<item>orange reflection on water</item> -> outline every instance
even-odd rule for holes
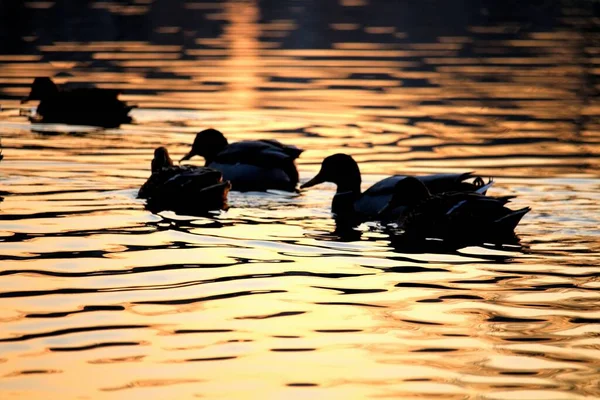
[[[408,1],[382,5],[368,1],[304,2],[227,1],[211,3],[155,0],[128,5],[94,1],[70,32],[78,40],[66,41],[65,31],[54,32],[52,14],[35,14],[38,32],[25,32],[32,50],[0,56],[0,127],[4,158],[0,164],[0,212],[0,398],[118,398],[126,396],[158,398],[433,398],[540,399],[598,397],[597,259],[600,251],[598,209],[599,104],[595,94],[598,46],[577,16],[553,28],[535,22],[546,12],[540,9],[525,22],[494,20],[494,9],[481,19],[479,10],[462,20],[460,10],[437,4],[445,23],[436,25],[422,15]],[[332,184],[299,193],[230,194],[230,211],[206,218],[148,212],[135,194],[148,175],[154,147],[166,145],[176,160],[187,152],[197,130],[217,127],[232,141],[261,138],[276,139],[306,149],[298,161],[302,182],[315,174],[323,158],[338,151],[352,154],[361,166],[364,189],[387,175],[474,171],[497,179],[490,195],[516,195],[511,207],[533,207],[517,229],[524,248],[468,248],[455,252],[421,252],[392,243],[387,232],[366,223],[351,237],[336,236],[330,212]],[[44,75],[73,86],[89,83],[124,91],[121,98],[140,106],[131,112],[135,122],[113,129],[31,124],[18,112],[33,77]],[[105,35],[78,38],[92,26],[106,27]],[[64,2],[39,12],[66,12],[72,4]],[[510,12],[528,9],[525,2]]]

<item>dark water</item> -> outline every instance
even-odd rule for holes
[[[0,190],[7,192],[0,208],[0,398],[265,398],[582,399],[600,397],[600,292],[598,263],[600,248],[600,101],[600,34],[596,1],[265,1],[193,2],[168,0],[117,2],[65,1],[0,1],[0,128],[4,158],[0,164]],[[365,187],[388,174],[472,171],[497,179],[492,195],[517,195],[513,208],[533,207],[518,227],[522,248],[467,248],[448,253],[419,253],[392,247],[388,235],[366,224],[352,241],[335,237],[328,207],[334,188],[325,186],[299,194],[232,194],[230,211],[208,219],[147,212],[135,193],[148,176],[153,147],[166,144],[177,159],[186,152],[195,132],[210,126],[223,130],[230,140],[272,137],[307,149],[298,162],[303,181],[316,172],[322,158],[337,151],[351,154],[360,162]],[[54,76],[57,82],[124,89],[123,99],[139,105],[132,113],[135,123],[115,129],[30,124],[18,109],[33,76]]]

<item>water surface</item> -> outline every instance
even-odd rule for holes
[[[0,164],[0,241],[0,392],[1,398],[272,398],[573,399],[600,397],[600,331],[598,255],[600,251],[599,102],[599,38],[593,1],[544,2],[442,1],[252,1],[202,2],[157,0],[153,2],[28,1],[4,7],[0,64],[0,128],[4,158]],[[490,194],[518,196],[511,207],[533,207],[517,229],[522,247],[471,247],[449,252],[421,252],[395,248],[388,235],[371,224],[362,225],[353,237],[336,237],[329,210],[334,188],[327,185],[297,194],[232,194],[230,211],[208,218],[149,213],[135,194],[148,175],[154,147],[166,145],[176,159],[186,153],[196,131],[209,127],[221,129],[231,141],[273,137],[306,149],[298,162],[302,180],[312,177],[324,157],[337,151],[352,154],[360,163],[365,188],[388,174],[474,171],[497,180]],[[22,115],[20,102],[34,76],[55,76],[55,81],[123,89],[122,98],[140,106],[132,112],[135,123],[115,129],[32,124]]]

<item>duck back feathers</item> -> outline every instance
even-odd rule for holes
[[[32,122],[78,124],[76,125],[89,125],[105,127],[116,127],[121,124],[132,122],[128,114],[133,107],[119,100],[117,96],[121,93],[117,90],[94,88],[83,88],[67,89],[59,87],[49,78],[35,78],[29,95],[21,102],[26,102],[30,100],[40,100],[35,116],[31,117]]]
[[[476,176],[471,172],[456,174],[438,174],[414,177],[423,184],[430,194],[437,194],[447,192],[477,192],[483,194],[493,185],[492,179],[485,183],[482,178]],[[403,189],[397,186],[397,183],[407,178],[407,176],[401,175],[395,175],[384,179],[376,183],[364,192],[356,201],[356,210],[360,213],[370,218],[378,216],[382,209],[388,205],[394,195],[398,193],[400,200],[404,197],[410,197],[410,193],[403,193]],[[472,183],[466,180],[474,179]]]
[[[221,172],[211,168],[186,165],[182,166],[174,166],[165,148],[158,148],[155,152],[155,156],[152,162],[152,174],[140,189],[137,197],[147,199],[147,207],[154,212],[165,210],[170,210],[180,213],[192,215],[203,215],[212,210],[227,209],[227,195],[231,187],[228,181],[223,181]]]
[[[398,220],[398,225],[408,237],[429,238],[437,238],[452,241],[481,241],[514,237],[514,230],[524,215],[531,210],[527,207],[517,210],[510,210],[506,205],[512,197],[489,197],[478,193],[458,192],[449,192],[429,196],[416,204],[408,207]]]
[[[303,151],[293,146],[286,146],[274,140],[257,140],[255,141],[242,141],[233,143],[229,145],[215,156],[213,160],[215,162],[232,164],[241,163],[267,167],[274,166],[283,166],[295,160]]]
[[[294,191],[299,181],[299,175],[294,161],[303,151],[293,146],[286,146],[274,140],[257,140],[255,141],[241,141],[230,144],[222,151],[215,156],[213,161],[205,165],[222,171],[225,178],[231,181],[233,189],[239,191],[265,191],[271,189]]]
[[[229,144],[227,140],[222,133],[214,129],[207,129],[197,134],[191,150],[181,161],[189,159],[196,155],[204,157],[206,161],[205,166],[221,170],[225,179],[231,181],[233,190],[242,191],[264,191],[272,189],[295,191],[299,178],[295,163],[295,159],[304,151],[294,146],[285,145],[276,140],[250,140],[237,142]]]
[[[407,186],[407,181],[398,187],[398,183],[408,178],[402,175],[396,175],[388,177],[374,184],[362,194],[360,170],[357,163],[350,155],[339,153],[325,158],[317,175],[303,184],[301,188],[310,187],[325,182],[332,182],[338,187],[332,203],[332,211],[339,210],[345,210],[355,215],[338,216],[337,218],[347,218],[361,221],[370,220],[379,220],[383,215],[382,210],[386,209],[386,218],[396,218],[406,205],[397,200],[408,201],[412,195],[409,191],[404,194],[402,188]],[[491,179],[486,183],[479,177],[470,172],[458,174],[441,174],[415,177],[418,186],[423,186],[426,192],[435,194],[452,191],[478,192],[484,194],[493,183]],[[394,208],[388,206],[394,196],[398,207],[397,213]],[[343,201],[353,201],[352,206],[342,205]]]
[[[295,190],[296,184],[286,171],[280,168],[263,167],[250,164],[227,164],[216,162],[212,162],[209,167],[221,172],[226,179],[232,183],[232,189],[240,192],[276,190],[291,191]]]

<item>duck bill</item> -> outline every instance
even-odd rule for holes
[[[195,154],[191,151],[188,153],[179,161],[180,163],[187,160],[191,159],[194,155]]]
[[[326,181],[320,173],[314,177],[300,186],[301,189],[308,188],[322,183]]]

